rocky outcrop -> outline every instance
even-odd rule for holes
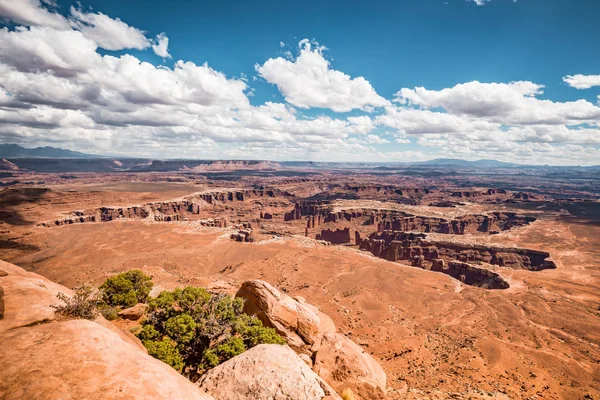
[[[148,308],[147,304],[139,303],[135,305],[118,312],[118,316],[124,319],[133,320],[138,320],[142,318],[145,314]]]
[[[263,213],[261,210],[260,214],[260,218],[262,219],[266,219],[270,220],[273,219],[273,215],[271,213],[265,212]]]
[[[546,252],[528,249],[465,244],[450,242],[428,240],[426,234],[388,231],[371,234],[361,242],[360,249],[368,251],[376,256],[390,261],[405,260],[410,260],[413,266],[441,272],[459,279],[467,284],[492,289],[503,289],[508,288],[508,284],[497,274],[487,269],[474,266],[466,263],[485,263],[515,269],[524,269],[534,271],[556,268],[554,262],[546,259],[551,255]]]
[[[313,306],[306,303],[302,297],[292,298],[265,282],[258,280],[243,282],[235,297],[244,298],[244,313],[255,315],[267,326],[272,327],[285,338],[291,348],[298,353],[308,356],[306,362],[312,362],[315,370],[328,384],[340,393],[348,387],[361,399],[382,399],[386,392],[386,374],[375,359],[358,346],[338,333],[332,320]],[[353,378],[349,379],[347,374],[352,374]]]
[[[291,193],[272,188],[274,189],[254,189],[230,191],[217,191],[198,194],[197,197],[210,204],[214,205],[218,203],[239,202],[246,201],[252,199],[261,198],[292,197]]]
[[[340,229],[330,230],[331,229],[322,230],[321,233],[316,235],[316,240],[324,240],[329,242],[332,244],[342,244],[351,243],[352,239],[349,228]]]
[[[97,209],[89,211],[74,211],[70,213],[68,217],[41,223],[38,225],[47,227],[65,225],[76,223],[93,222],[106,222],[121,219],[142,219],[151,218],[156,221],[183,221],[189,216],[198,215],[201,211],[201,207],[198,203],[186,200],[178,201],[150,203],[138,206],[120,207],[101,207]]]
[[[416,216],[400,212],[390,212],[385,211],[371,214],[369,223],[377,226],[377,231],[394,230],[392,231],[438,233],[446,234],[486,233],[509,230],[514,227],[526,225],[537,220],[533,217],[520,215],[516,213],[506,212],[494,212],[489,214],[475,215],[466,215],[450,220],[439,218]]]
[[[437,259],[432,262],[430,269],[433,271],[441,272],[454,278],[468,285],[479,287],[486,289],[506,289],[511,286],[499,275],[487,269],[474,266],[470,264],[458,261],[451,261],[447,264],[442,259]]]
[[[251,229],[241,229],[236,232],[235,232],[230,235],[230,239],[235,241],[242,242],[254,242],[254,237]]]
[[[258,280],[244,282],[235,296],[245,299],[244,312],[250,315],[255,315],[266,325],[274,328],[285,338],[288,343],[296,352],[306,354],[310,356],[316,351],[325,332],[335,332],[335,326],[329,317],[321,312],[315,307],[305,303],[300,297],[300,301],[294,299],[265,282]]]
[[[389,231],[384,231],[371,234],[368,238],[363,239],[360,245],[360,249],[369,251],[376,256],[390,261],[405,260],[410,260],[417,256],[423,256],[425,260],[430,262],[435,259],[443,259],[447,261],[482,262],[514,269],[539,270],[556,268],[555,264],[549,260],[550,254],[546,252],[520,248],[488,246],[429,240],[426,234]]]
[[[283,400],[294,399],[317,400],[341,400],[341,398],[287,346],[273,345],[258,345],[210,370],[196,383],[203,392],[209,394],[217,400]]]
[[[0,284],[4,289],[5,317],[0,326],[0,335],[2,342],[0,353],[0,364],[2,368],[0,383],[0,397],[5,400],[30,399],[126,399],[134,398],[153,399],[175,398],[180,399],[211,400],[211,396],[202,393],[199,389],[169,366],[144,353],[125,334],[101,317],[94,321],[82,320],[56,321],[53,306],[59,303],[56,296],[59,291],[71,295],[71,291],[36,274],[30,273],[9,263],[0,262],[0,268],[9,273],[0,279]]]
[[[37,225],[46,227],[57,226],[88,222],[105,222],[123,219],[150,219],[163,222],[184,221],[191,219],[197,220],[207,203],[213,206],[217,204],[237,201],[241,202],[255,198],[287,196],[292,196],[288,193],[275,189],[248,189],[250,190],[208,192],[190,196],[183,200],[147,203],[142,205],[119,207],[101,207],[93,210],[79,211],[73,211],[66,217],[50,221],[43,222]],[[212,226],[223,227],[227,225],[224,218],[217,218]]]
[[[284,221],[290,221],[297,220],[301,219],[302,215],[302,209],[300,205],[301,204],[295,204],[294,209],[284,214]]]
[[[518,192],[513,194],[513,199],[522,200],[526,201],[538,199],[536,198],[538,197],[530,193],[522,192]]]
[[[349,339],[338,333],[334,334],[328,333],[323,336],[320,349],[316,354],[313,368],[316,373],[332,386],[338,393],[342,393],[347,388],[351,388],[361,399],[383,399],[386,395],[386,375],[379,364],[359,346]]]

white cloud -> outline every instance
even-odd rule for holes
[[[159,34],[158,34],[153,44],[152,43],[152,48],[155,54],[163,58],[172,58],[168,51],[169,39],[164,32]]]
[[[86,71],[91,68],[100,61],[101,57],[96,51],[97,46],[95,42],[85,37],[79,32],[71,30],[56,30],[52,28],[31,26],[31,28],[18,27],[15,31],[10,31],[6,28],[0,30],[0,58],[4,64],[15,67],[18,71],[29,72],[50,72],[58,76],[69,76]]]
[[[323,116],[308,118],[298,114],[296,109],[282,104],[268,102],[259,106],[251,106],[246,95],[247,83],[242,79],[229,78],[205,64],[197,65],[191,62],[177,61],[173,68],[157,67],[127,54],[117,57],[97,54],[95,42],[85,37],[81,31],[60,31],[49,28],[34,27],[0,31],[0,54],[4,63],[0,63],[0,136],[23,143],[35,138],[39,144],[67,142],[83,149],[95,146],[115,154],[114,146],[131,155],[150,155],[154,152],[165,156],[168,148],[172,156],[181,156],[176,150],[176,144],[204,155],[207,147],[198,148],[200,143],[214,148],[224,144],[261,143],[265,145],[284,145],[290,147],[322,145],[343,141],[350,135],[368,135],[375,127],[367,115],[340,119]],[[370,142],[376,141],[376,137],[369,137]]]
[[[294,61],[281,57],[268,59],[263,65],[257,65],[256,70],[265,80],[276,85],[285,98],[287,102],[297,107],[304,108],[318,107],[331,109],[337,112],[346,112],[356,109],[369,110],[373,107],[385,106],[389,102],[377,94],[369,82],[363,77],[357,77],[353,78],[340,71],[332,69],[329,61],[323,57],[323,47],[304,39],[299,44],[300,54]]]
[[[144,32],[134,27],[130,26],[119,19],[114,19],[102,13],[86,13],[72,6],[70,10],[72,16],[71,21],[73,26],[80,31],[86,37],[94,41],[100,47],[109,50],[136,49],[140,50],[148,47],[152,44],[145,36]]]
[[[297,59],[290,55],[268,60],[256,70],[266,80],[277,85],[287,102],[253,105],[249,100],[259,82],[244,77],[232,78],[204,64],[180,60],[167,67],[145,62],[129,54],[117,56],[99,54],[98,49],[152,48],[159,57],[169,58],[168,39],[164,33],[150,40],[144,32],[103,14],[73,10],[70,21],[45,6],[49,1],[20,0],[15,2],[0,1],[0,15],[27,26],[0,29],[0,141],[25,144],[62,146],[102,154],[120,154],[129,156],[211,158],[221,157],[340,161],[413,161],[442,156],[472,159],[485,158],[534,163],[600,164],[600,107],[585,100],[560,102],[541,99],[543,86],[532,82],[491,83],[469,82],[439,90],[431,90],[421,87],[400,89],[393,103],[378,95],[368,81],[361,77],[351,77],[333,68],[323,55],[324,48],[302,40]],[[329,108],[337,112],[378,110],[371,115],[334,117],[326,113],[309,116],[302,110],[313,107]],[[576,87],[591,86],[595,80],[575,74],[564,81]],[[413,142],[417,149],[402,151],[401,145]]]
[[[502,124],[575,124],[590,121],[594,121],[600,119],[600,108],[585,100],[578,100],[574,102],[555,102],[537,99],[536,96],[542,94],[543,86],[531,82],[525,81],[506,83],[481,83],[476,80],[440,90],[429,90],[422,87],[411,89],[404,88],[396,93],[396,102],[406,105],[418,106],[428,109],[441,107],[451,114],[468,116]]]
[[[600,86],[600,75],[587,75],[577,74],[575,75],[568,75],[563,77],[563,81],[573,88],[580,89],[588,89],[592,87]]]
[[[69,23],[65,17],[57,13],[52,12],[45,8],[39,0],[0,0],[0,16],[13,21],[19,24],[39,26],[49,27],[59,29],[69,29]]]

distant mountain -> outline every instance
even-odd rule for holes
[[[0,144],[0,158],[22,158],[26,157],[39,158],[98,158],[98,156],[83,153],[60,148],[45,146],[47,147],[27,148],[14,144]]]
[[[421,165],[442,166],[449,166],[472,167],[502,168],[507,168],[520,166],[519,164],[513,163],[503,162],[490,159],[484,159],[475,161],[471,161],[456,159],[439,158],[419,163],[417,163]]]

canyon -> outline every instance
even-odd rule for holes
[[[0,258],[69,288],[85,284],[98,285],[115,273],[138,268],[153,277],[158,292],[188,285],[201,286],[215,292],[236,295],[246,282],[265,281],[295,310],[315,307],[329,318],[336,331],[313,336],[292,311],[281,317],[290,324],[281,325],[281,319],[262,318],[290,338],[290,345],[308,367],[320,371],[319,376],[343,374],[333,352],[324,350],[319,357],[318,347],[334,343],[351,352],[351,340],[380,365],[387,378],[371,388],[386,399],[497,398],[594,398],[600,393],[598,364],[600,338],[595,328],[600,322],[600,271],[597,266],[600,209],[593,183],[580,184],[580,190],[570,182],[533,175],[527,185],[518,185],[512,174],[469,175],[468,184],[453,175],[386,173],[376,169],[337,170],[311,166],[291,167],[272,164],[198,164],[199,168],[153,163],[136,172],[130,170],[142,162],[121,165],[128,171],[36,171],[28,161],[11,160],[0,180],[6,187],[0,191]],[[345,376],[359,387],[364,372],[355,369]],[[44,161],[39,169],[57,168],[78,163]],[[134,322],[120,316],[117,326],[125,335]],[[250,360],[226,367],[233,373]],[[218,380],[207,377],[206,383],[218,388]],[[118,167],[109,159],[93,163]],[[306,314],[302,318],[314,319],[321,314]]]

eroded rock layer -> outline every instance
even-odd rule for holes
[[[374,225],[378,231],[387,230],[450,234],[481,233],[496,233],[532,223],[536,218],[511,212],[494,212],[487,214],[471,214],[449,219],[437,217],[420,216],[400,211],[390,210],[372,210],[366,209],[333,211],[332,207],[326,203],[310,202],[296,203],[293,210],[285,213],[284,220],[288,221],[299,220],[306,216],[308,230],[326,223],[349,222],[356,222],[362,225]]]
[[[482,262],[509,268],[535,271],[556,268],[555,262],[547,260],[551,255],[546,252],[528,249],[518,248],[488,246],[429,240],[425,234],[419,233],[410,233],[394,231],[384,231],[371,234],[361,242],[360,249],[369,251],[376,256],[390,261],[405,260],[410,260],[417,256],[423,256],[425,261],[431,262],[435,259],[442,259],[447,261]]]
[[[106,222],[121,219],[145,219],[149,218],[155,221],[183,221],[189,219],[198,219],[204,207],[214,206],[231,202],[242,202],[254,199],[265,198],[285,197],[291,194],[276,189],[247,189],[249,190],[208,192],[189,196],[185,199],[172,201],[148,203],[141,205],[118,207],[100,207],[96,209],[83,211],[73,211],[66,217],[38,224],[45,227],[57,226],[88,222]],[[224,218],[206,219],[202,225],[218,227],[226,227],[228,221]]]

